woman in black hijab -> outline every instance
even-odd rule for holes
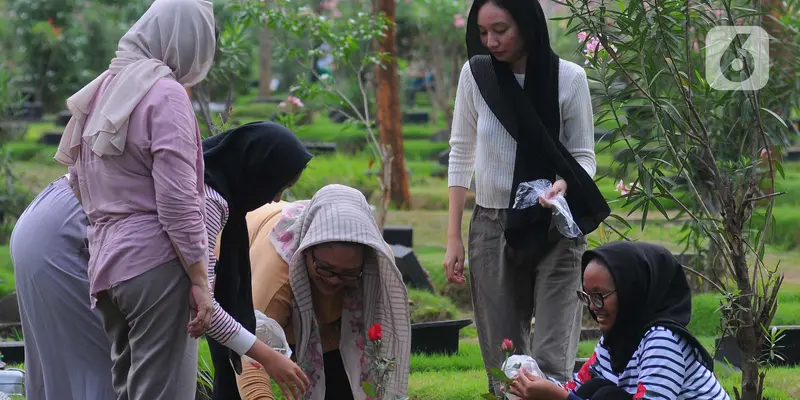
[[[608,244],[586,252],[582,261],[584,271],[583,290],[578,291],[578,297],[598,322],[603,335],[592,356],[571,381],[562,388],[550,381],[524,373],[512,384],[511,393],[526,399],[590,399],[595,400],[660,398],[669,399],[729,400],[728,396],[713,374],[713,359],[702,345],[687,329],[691,314],[691,293],[682,266],[666,248],[654,244],[622,241]]]
[[[212,254],[208,264],[215,272],[214,295],[223,311],[214,313],[208,341],[215,372],[213,400],[240,399],[235,376],[241,373],[241,356],[245,354],[260,362],[280,386],[285,395],[300,398],[308,383],[307,378],[296,365],[255,338],[255,316],[253,307],[249,257],[250,247],[246,214],[268,203],[280,200],[283,191],[296,182],[312,156],[293,133],[281,125],[270,122],[253,122],[220,134],[203,141],[205,169],[206,219],[210,249],[215,249],[217,235],[222,231],[219,260]]]
[[[547,374],[563,381],[568,379],[573,364],[580,332],[581,309],[570,294],[580,285],[580,257],[586,246],[586,235],[595,230],[610,213],[609,207],[591,178],[596,171],[592,106],[585,72],[580,66],[559,58],[550,47],[546,21],[542,8],[536,0],[475,0],[469,15],[466,40],[470,59],[462,69],[456,98],[449,161],[450,217],[447,252],[444,263],[447,277],[453,283],[464,283],[464,248],[461,237],[461,223],[467,189],[475,171],[475,209],[472,215],[469,237],[469,258],[473,303],[482,353],[487,370],[499,367],[505,358],[499,347],[503,338],[511,339],[522,350],[533,354]],[[576,238],[563,237],[553,225],[550,199],[563,194],[582,234]],[[539,204],[523,210],[512,209],[518,185],[541,179],[552,182],[552,189],[539,200]],[[535,315],[536,327],[532,343],[528,343],[531,321]]]

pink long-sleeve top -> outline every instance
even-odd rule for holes
[[[99,157],[92,152],[88,143],[84,141],[77,163],[69,169],[75,179],[71,182],[80,194],[82,205],[91,223],[87,231],[90,251],[89,270],[90,293],[94,299],[96,294],[142,274],[177,257],[173,244],[178,248],[189,265],[207,259],[208,241],[204,219],[203,162],[200,131],[188,94],[179,82],[169,79],[162,79],[154,85],[131,114],[124,152],[118,156]],[[105,90],[106,80],[99,91]]]

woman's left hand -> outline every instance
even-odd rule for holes
[[[549,200],[553,198],[558,194],[565,195],[567,188],[567,183],[563,179],[559,179],[553,183],[552,188],[543,196],[541,196],[539,201],[542,206],[546,208],[551,208],[552,204]]]
[[[510,384],[510,393],[523,399],[538,399],[566,400],[570,394],[568,392],[547,379],[541,378],[521,368],[518,377]]]

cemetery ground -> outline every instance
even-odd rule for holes
[[[446,242],[447,200],[446,163],[441,162],[442,154],[448,147],[444,123],[407,124],[403,126],[405,151],[412,198],[411,209],[406,211],[390,210],[387,225],[413,226],[413,252],[428,272],[433,291],[409,289],[413,323],[468,318],[472,318],[468,285],[456,286],[447,283],[442,268]],[[310,198],[317,189],[329,183],[340,183],[358,188],[375,204],[378,194],[375,172],[380,163],[370,163],[369,153],[362,151],[365,142],[363,129],[335,123],[320,109],[310,124],[297,127],[297,133],[304,141],[332,143],[336,146],[320,150],[291,194],[295,199]],[[413,355],[411,364],[410,396],[415,399],[480,399],[487,387],[474,325],[461,329],[458,354],[450,356],[430,355]],[[785,179],[777,180],[777,191],[787,193],[776,200],[775,221],[766,258],[767,265],[773,266],[780,260],[780,269],[786,277],[774,326],[800,325],[800,249],[796,248],[800,238],[800,162],[785,162]],[[64,168],[51,160],[55,147],[46,143],[48,134],[62,132],[53,115],[40,122],[31,122],[19,136],[5,146],[18,187],[34,196],[51,181],[64,173]],[[603,176],[597,182],[615,213],[626,218],[633,228],[625,231],[629,238],[660,243],[679,253],[683,249],[678,242],[682,235],[681,222],[667,221],[651,208],[646,229],[640,228],[641,212],[628,213],[615,188],[618,180]],[[719,331],[719,298],[715,293],[694,296],[691,329],[713,353]],[[800,398],[800,367],[773,367],[768,370],[765,395],[774,400]],[[234,107],[233,124],[268,118],[277,110],[277,102],[258,102],[247,97],[239,99]],[[14,291],[14,276],[7,244],[0,247],[0,297]],[[598,176],[611,173],[617,146],[609,148],[602,140],[598,145]],[[715,370],[729,392],[739,384],[740,373],[720,361]],[[211,363],[204,341],[201,347],[200,373],[199,382],[208,384],[207,376]],[[580,344],[578,357],[589,357],[597,340],[585,340]],[[616,237],[609,230],[590,234],[590,239],[608,241]],[[4,226],[0,234],[0,243],[6,243],[12,226]],[[462,226],[465,239],[471,213],[466,210]],[[673,215],[676,209],[664,201],[665,208]],[[468,211],[475,199],[469,198],[467,207]],[[428,111],[423,99],[420,107]],[[591,320],[583,323],[591,329]]]

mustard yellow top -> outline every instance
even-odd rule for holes
[[[296,342],[292,323],[291,304],[293,296],[289,281],[289,266],[275,250],[267,236],[279,219],[282,208],[289,203],[283,202],[266,205],[246,215],[250,241],[250,257],[254,308],[263,312],[282,326],[288,341],[293,346]],[[340,323],[344,294],[323,297],[314,292],[313,304],[320,330],[323,352],[327,352],[338,349],[340,338]],[[256,368],[247,363],[243,363],[242,375],[237,376],[237,382],[242,400],[260,400],[273,399],[271,380],[265,370]]]

